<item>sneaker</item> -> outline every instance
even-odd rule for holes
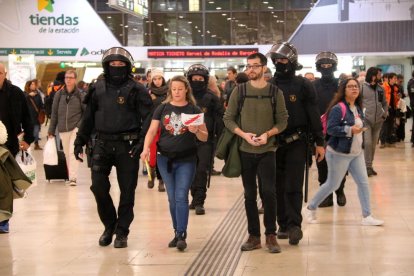
[[[127,243],[128,237],[124,235],[120,234],[117,234],[116,238],[114,242],[114,248],[125,248],[127,247]]]
[[[197,205],[199,206],[195,206],[195,211],[196,215],[204,215],[205,213],[205,209],[203,205]]]
[[[249,235],[249,237],[247,241],[241,246],[241,251],[250,251],[255,249],[259,249],[262,247],[261,244],[260,237],[256,237],[256,236]]]
[[[266,246],[269,250],[270,253],[280,253],[281,251],[281,249],[277,241],[276,236],[277,235],[271,234],[267,235],[266,236]]]
[[[316,223],[317,219],[316,213],[317,211],[316,209],[314,210],[309,209],[308,205],[306,208],[306,214],[307,222],[310,223]]]
[[[9,233],[9,222],[7,221],[3,221],[1,222],[0,223],[0,234],[3,233]]]
[[[384,222],[384,221],[377,219],[376,219],[370,215],[364,218],[362,218],[361,224],[365,226],[379,226],[385,223]]]
[[[297,245],[299,242],[303,237],[303,233],[300,227],[296,226],[294,226],[289,229],[289,244],[292,245]]]
[[[73,179],[69,181],[69,186],[77,186],[76,179]]]
[[[283,227],[279,227],[279,230],[277,232],[277,238],[280,239],[288,239],[288,234],[287,230]]]

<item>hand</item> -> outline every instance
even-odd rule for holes
[[[80,160],[78,161],[83,162],[83,146],[79,145],[80,144],[76,145],[75,143],[74,149],[74,153],[76,160]]]
[[[142,149],[142,145],[141,143],[137,143],[134,145],[133,146],[129,152],[129,153],[131,157],[132,158],[136,157]]]
[[[149,148],[145,148],[147,149],[143,149],[142,153],[140,155],[141,160],[144,162],[147,160],[149,160],[149,156],[150,152]]]
[[[317,162],[321,162],[324,159],[325,151],[324,147],[320,146],[316,146],[315,149],[315,160],[316,158]]]
[[[266,132],[264,133],[258,137],[256,137],[256,142],[257,142],[261,145],[265,145],[267,143],[268,139],[268,135]]]
[[[30,145],[25,142],[26,141],[23,141],[19,142],[19,144],[20,150],[27,151],[30,146]]]
[[[198,126],[190,125],[189,127],[188,125],[188,130],[192,133],[197,133],[199,131],[199,127]]]
[[[351,127],[352,133],[353,134],[358,134],[362,132],[364,130],[360,127],[358,127],[354,125]]]
[[[246,140],[250,145],[255,146],[260,146],[260,145],[258,141],[258,137],[256,137],[256,134],[252,133],[243,133],[243,134],[242,138]]]

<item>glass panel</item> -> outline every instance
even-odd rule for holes
[[[233,0],[232,5],[232,9],[233,11],[240,10],[250,10],[257,9],[258,5],[257,4],[257,0]]]
[[[144,39],[144,34],[143,19],[131,15],[127,15],[128,21],[128,26],[125,30],[127,35],[127,42],[126,40],[128,46],[143,46],[144,44],[143,37]]]
[[[212,11],[229,10],[230,10],[230,0],[214,0],[216,1],[205,0],[206,10]]]
[[[108,2],[107,0],[97,0],[97,11],[113,11],[111,12],[118,11],[109,7]]]
[[[287,2],[287,6],[286,9],[308,9],[312,7],[313,5],[313,1],[311,0],[292,0],[288,1],[285,2]]]
[[[294,32],[303,20],[309,11],[291,11],[286,13],[286,33],[284,39],[285,40],[287,40]]]
[[[152,12],[168,11],[172,11],[176,9],[176,1],[174,0],[155,0],[151,1],[148,2],[151,2],[152,10]]]
[[[95,9],[95,0],[88,0],[88,1],[93,8]]]
[[[257,25],[257,12],[239,12],[237,13],[232,13],[232,19],[231,17],[232,26],[232,30],[233,44],[238,45],[242,45],[253,44],[257,42],[257,36],[258,32]]]
[[[284,4],[285,0],[257,0],[258,2],[259,9],[264,10],[272,11],[273,10],[284,10]],[[289,0],[285,2],[290,2],[290,0]],[[306,0],[309,1],[311,0]]]
[[[284,22],[284,12],[260,12],[259,15],[259,25],[258,36],[259,44],[273,44],[278,41],[283,40]]]
[[[102,14],[99,14],[99,15],[121,44],[123,44],[123,31],[124,27],[122,22],[122,14],[120,13],[106,13]]]
[[[178,45],[182,46],[203,45],[202,22],[202,13],[192,13],[190,14],[180,14],[178,20],[178,26],[177,30],[178,34]]]
[[[177,0],[177,10],[179,11],[183,11],[198,12],[202,10],[202,0]]]
[[[230,37],[230,22],[226,19],[230,16],[226,13],[206,13],[206,19],[205,42],[206,45],[227,45],[231,44]]]
[[[162,14],[152,13],[152,22],[146,21],[146,29],[148,26],[146,33],[149,33],[149,25],[151,25],[151,46],[165,46],[176,45],[176,32],[177,28],[176,15],[175,13],[171,14],[167,14],[163,13]]]

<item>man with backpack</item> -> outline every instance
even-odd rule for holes
[[[242,179],[244,190],[246,217],[247,215],[249,239],[241,247],[242,252],[261,248],[259,215],[257,205],[257,193],[256,176],[258,175],[261,179],[263,197],[266,246],[272,254],[282,252],[276,240],[276,189],[275,185],[276,175],[275,150],[276,152],[275,136],[286,128],[288,116],[282,92],[275,86],[265,81],[264,74],[267,68],[267,59],[262,53],[255,53],[247,56],[247,73],[249,77],[249,81],[236,87],[232,93],[223,120],[228,129],[242,138],[240,149],[240,155],[242,171]],[[244,96],[240,96],[242,85],[245,89]]]

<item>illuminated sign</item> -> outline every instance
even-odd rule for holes
[[[147,17],[148,15],[148,0],[112,0],[108,1],[109,6],[115,9],[131,14],[135,16],[143,16]]]
[[[225,48],[221,49],[147,49],[147,57],[150,58],[223,58],[246,57],[252,54],[258,52],[258,48]]]

